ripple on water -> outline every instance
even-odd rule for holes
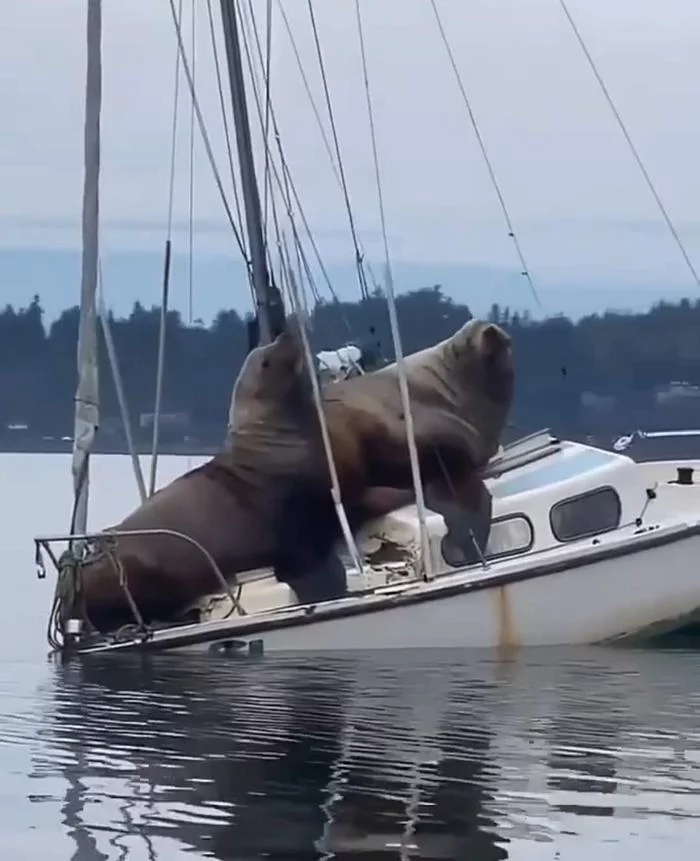
[[[697,831],[700,814],[700,730],[696,717],[700,693],[700,670],[691,654],[589,650],[565,653],[542,652],[506,665],[472,655],[448,653],[243,661],[165,656],[150,660],[96,660],[23,677],[0,670],[0,763],[3,767],[0,820],[8,847],[32,845],[41,858],[164,858],[191,857],[237,858],[339,855],[436,858],[622,858],[663,844],[680,857]]]

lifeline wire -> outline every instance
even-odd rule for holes
[[[542,304],[530,273],[520,244],[515,232],[513,224],[482,136],[470,100],[468,96],[437,7],[436,0],[429,0],[436,20],[437,25],[466,108],[479,146],[506,223],[508,234],[512,241],[521,266],[521,274],[526,278],[532,294],[538,306],[542,309]]]
[[[700,287],[700,278],[677,231],[633,142],[624,122],[613,101],[608,89],[603,80],[565,1],[559,0],[562,9],[583,52],[596,78],[637,164],[664,220],[681,253],[686,264],[697,286]]]

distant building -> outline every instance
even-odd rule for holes
[[[160,418],[160,428],[172,431],[179,431],[184,433],[189,430],[191,423],[190,414],[182,412],[175,413],[161,413]],[[139,419],[139,427],[143,430],[152,428],[154,420],[154,413],[141,413]]]
[[[671,381],[667,384],[656,388],[654,392],[654,399],[658,405],[667,405],[674,402],[686,401],[696,399],[700,399],[700,386],[692,384],[687,381]]]
[[[601,395],[595,392],[589,391],[584,391],[580,397],[580,404],[583,409],[598,412],[609,412],[616,408],[618,404],[618,398],[611,395]]]

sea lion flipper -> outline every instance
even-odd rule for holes
[[[294,591],[300,604],[309,604],[318,602],[338,599],[346,596],[348,591],[347,584],[346,570],[342,561],[335,552],[331,552],[326,559],[311,568],[300,569],[288,559],[285,566],[276,566],[275,575],[278,580],[288,583]]]
[[[483,560],[486,551],[491,528],[493,505],[492,495],[481,478],[474,474],[465,474],[460,477],[454,476],[451,482],[436,482],[425,489],[426,506],[442,515],[447,531],[445,540],[457,548],[461,557],[461,564],[469,564]]]

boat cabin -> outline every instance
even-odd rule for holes
[[[584,539],[592,539],[625,525],[640,527],[645,511],[655,496],[644,473],[628,456],[569,441],[560,441],[545,431],[523,439],[505,448],[489,465],[486,482],[493,497],[493,516],[484,558],[489,561],[539,552]],[[381,541],[404,546],[415,545],[419,538],[419,524],[415,506],[410,506],[391,514],[374,524],[360,540],[363,548]],[[430,539],[435,572],[454,570],[482,560],[467,556],[450,539],[442,515],[429,511],[426,524]]]

